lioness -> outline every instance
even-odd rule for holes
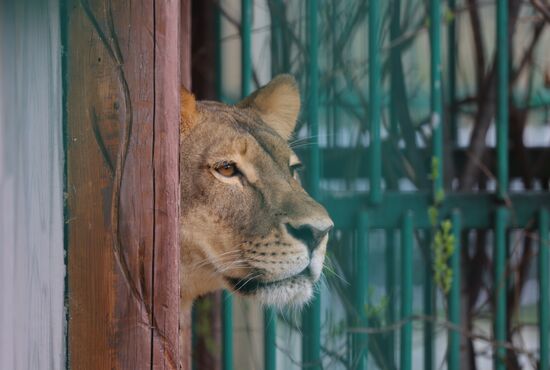
[[[235,106],[209,101],[196,102],[194,96],[188,92],[182,92],[181,138],[181,172],[182,180],[181,195],[182,215],[181,219],[182,305],[189,306],[198,295],[224,288],[248,296],[254,297],[264,304],[277,306],[290,305],[301,306],[312,297],[314,283],[320,278],[329,232],[333,224],[325,209],[305,192],[298,179],[297,172],[300,162],[287,143],[296,123],[300,108],[300,98],[295,79],[288,75],[280,75]]]

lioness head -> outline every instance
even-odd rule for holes
[[[243,295],[255,297],[266,305],[301,305],[311,299],[314,284],[321,275],[329,231],[334,225],[324,208],[304,191],[297,176],[297,169],[302,165],[287,143],[296,123],[300,107],[299,93],[293,77],[282,74],[235,106],[214,102],[197,102],[189,92],[182,92],[181,150],[182,258],[183,299],[191,301],[199,295],[216,289],[225,288]]]

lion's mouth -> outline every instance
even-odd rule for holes
[[[295,282],[300,278],[304,278],[311,279],[311,275],[310,271],[309,266],[299,273],[283,279],[272,281],[263,281],[256,278],[251,279],[249,278],[244,279],[240,278],[234,278],[226,277],[226,280],[233,289],[235,291],[239,293],[244,295],[248,295],[253,294],[261,290],[266,289],[284,286],[293,284]]]

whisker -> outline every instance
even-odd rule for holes
[[[249,278],[243,283],[238,285],[240,285],[240,287],[235,291],[238,291],[243,288],[244,288],[244,286],[252,280],[256,278],[261,276],[263,274],[259,273],[255,274],[257,275],[253,275]]]
[[[239,254],[243,252],[240,250],[230,250],[232,251],[225,252],[213,257],[208,257],[198,262],[194,265],[194,269],[200,268],[206,265],[222,260],[226,258],[233,257],[234,254]]]
[[[254,269],[253,267],[249,265],[246,261],[242,260],[236,260],[238,261],[233,261],[225,265],[216,268],[216,272],[222,273],[235,269]]]
[[[235,253],[239,253],[242,251],[238,250],[232,250],[225,252],[213,257],[207,257],[202,260],[196,263],[198,264],[202,263],[205,261],[210,261],[210,260],[218,258]]]
[[[350,285],[350,283],[343,277],[337,273],[325,263],[323,263],[323,268],[325,269],[333,275],[338,278],[344,283],[347,285]]]
[[[314,135],[310,135],[302,137],[299,137],[291,141],[290,142],[290,143],[298,141],[308,140],[317,138],[326,137],[334,137],[344,135],[341,133],[335,132],[337,133],[330,133]]]
[[[309,136],[298,138],[289,142],[288,145],[291,147],[296,144],[302,142],[307,142],[305,141],[321,138],[329,138],[336,137],[344,135],[340,133],[334,133],[332,134],[322,134]]]
[[[255,275],[253,274],[259,275],[254,277],[257,277],[262,275],[262,272],[260,272],[256,270],[254,271],[253,271],[244,276],[245,277],[240,278],[240,280],[243,280],[249,278],[249,277]]]
[[[200,263],[196,264],[197,267],[201,267],[206,264],[212,263],[218,261],[223,261],[224,259],[236,257],[234,256],[240,254],[238,253],[230,253],[232,254],[228,254],[220,256],[216,256],[204,259]]]
[[[231,297],[235,295],[233,294],[237,292],[241,289],[251,280],[255,278],[259,277],[263,274],[259,273],[258,274],[251,276],[244,284],[240,284],[240,287],[238,288],[234,291],[229,291],[229,293],[228,297]]]
[[[323,269],[325,269],[332,274],[338,278],[343,282],[348,285],[350,285],[350,284],[343,276],[336,272],[336,267],[337,269],[338,265],[334,263],[330,255],[327,254],[325,257],[325,261],[323,263]],[[334,270],[333,266],[335,266]]]
[[[312,142],[310,143],[305,143],[294,145],[289,146],[290,148],[294,150],[297,149],[308,147],[315,145],[317,143]]]

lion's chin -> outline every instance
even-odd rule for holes
[[[231,290],[237,293],[254,299],[264,305],[278,308],[280,309],[290,307],[300,308],[312,298],[313,294],[313,283],[311,277],[303,275],[298,275],[286,279],[273,282],[248,281],[244,282],[237,279],[228,279]]]

